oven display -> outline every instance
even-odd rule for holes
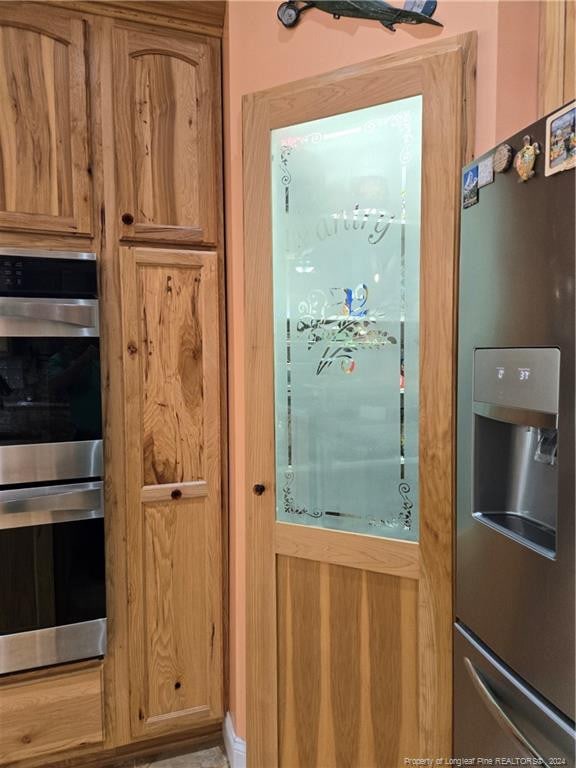
[[[95,298],[97,294],[97,280],[96,263],[92,261],[44,258],[28,258],[16,256],[0,256],[0,296],[16,296],[78,298]]]

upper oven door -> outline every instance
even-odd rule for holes
[[[38,299],[0,297],[0,485],[95,477],[102,475],[102,452],[101,397],[98,302],[90,299]]]

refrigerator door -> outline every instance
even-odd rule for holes
[[[575,170],[544,177],[544,158],[538,157],[535,177],[521,184],[514,170],[497,174],[493,183],[479,190],[479,203],[462,211],[460,267],[457,460],[457,561],[456,618],[478,637],[514,671],[569,718],[575,721],[575,579],[574,556],[575,526],[575,274]],[[541,120],[507,141],[517,151],[525,134],[545,147],[545,120]]]
[[[479,758],[486,760],[526,758],[531,760],[520,763],[504,762],[492,764],[514,764],[575,767],[576,736],[574,726],[517,677],[463,627],[455,624],[455,643],[454,756],[458,758],[475,758],[477,764],[491,764],[480,762]]]

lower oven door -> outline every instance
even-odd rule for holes
[[[98,481],[55,486],[0,490],[0,650],[0,674],[103,655],[106,647],[104,537],[102,483]]]
[[[575,767],[575,733],[573,724],[511,671],[462,625],[456,624],[454,635],[454,753],[457,758],[475,759],[474,765],[530,765]]]

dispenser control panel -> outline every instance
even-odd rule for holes
[[[474,351],[474,400],[478,402],[509,407],[513,407],[554,414],[558,413],[560,367],[560,350],[556,348],[479,348]]]

